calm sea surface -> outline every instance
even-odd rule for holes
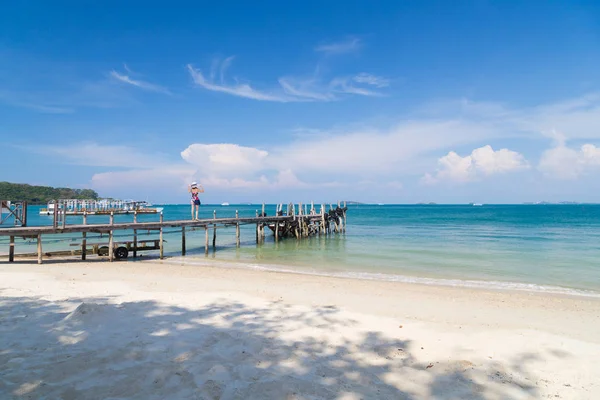
[[[167,262],[201,266],[207,264],[273,270],[284,270],[304,273],[346,276],[360,278],[477,287],[504,288],[600,296],[600,205],[486,205],[479,207],[466,205],[349,205],[347,234],[298,240],[288,239],[275,243],[269,230],[264,244],[256,245],[253,225],[242,227],[242,248],[235,247],[235,228],[218,230],[216,252],[210,251],[208,257],[204,255],[204,229],[187,233],[187,257],[180,256],[181,234],[172,227],[165,234]],[[238,209],[241,216],[254,216],[259,205],[202,205],[200,218],[211,218],[215,209],[218,217],[233,217]],[[44,251],[73,248],[70,244],[79,243],[80,237],[64,235],[44,238]],[[164,220],[189,219],[190,205],[164,205]],[[29,207],[29,226],[52,224],[51,217],[38,215],[40,207]],[[17,252],[35,252],[35,242],[17,241]],[[0,238],[0,253],[7,254],[8,238]],[[107,217],[89,217],[89,223],[109,222]],[[96,235],[87,242],[106,242],[108,238]],[[132,221],[132,216],[116,216],[115,222]],[[139,217],[140,221],[159,220],[157,215]],[[275,205],[267,205],[268,215],[275,214]],[[81,223],[81,217],[71,217],[68,223]],[[144,253],[143,259],[156,258],[154,253]],[[142,232],[145,238],[155,238],[157,234]]]

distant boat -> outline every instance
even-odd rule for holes
[[[474,203],[471,205],[476,206],[483,206],[483,204],[481,203]]]
[[[64,213],[67,215],[101,215],[120,214],[128,214],[136,212],[140,214],[155,214],[163,211],[163,207],[148,207],[147,202],[143,201],[107,199],[95,200],[65,199],[59,201],[57,206],[54,201],[47,202],[47,208],[40,208],[39,215],[53,215],[56,207],[58,212]]]
[[[229,203],[227,202],[225,202],[220,205],[222,206],[229,206]]]

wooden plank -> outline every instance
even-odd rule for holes
[[[9,258],[9,262],[14,262],[14,255],[15,249],[14,236],[10,236]]]

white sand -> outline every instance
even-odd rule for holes
[[[155,262],[22,264],[0,264],[0,398],[55,399],[469,399],[600,399],[600,301],[596,299],[521,293],[483,291],[218,268],[169,265]]]

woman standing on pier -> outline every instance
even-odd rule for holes
[[[199,197],[199,193],[203,193],[204,191],[202,185],[198,185],[196,182],[192,182],[192,184],[188,186],[188,190],[191,194],[191,214],[192,220],[198,220],[199,207],[201,204]],[[194,216],[194,207],[195,209],[195,219]]]

